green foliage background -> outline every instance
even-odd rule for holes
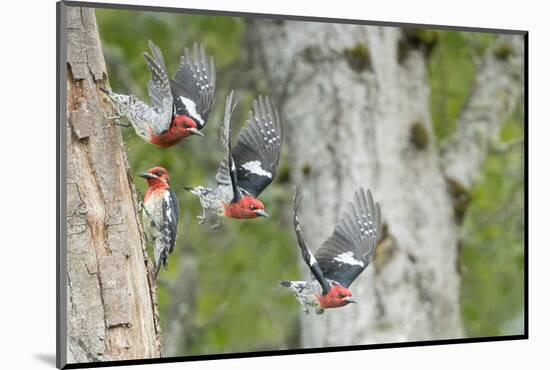
[[[299,347],[298,308],[291,295],[276,285],[281,278],[299,278],[295,241],[289,221],[287,204],[292,192],[283,168],[276,182],[261,197],[273,218],[244,222],[226,220],[223,230],[213,231],[206,225],[198,225],[194,216],[200,213],[199,201],[180,188],[185,185],[212,184],[222,153],[218,146],[218,132],[222,118],[223,101],[230,87],[237,90],[239,102],[234,119],[234,133],[244,121],[252,99],[260,92],[261,81],[251,85],[249,74],[249,52],[246,40],[246,22],[240,18],[97,9],[96,13],[112,90],[123,93],[132,93],[148,102],[145,86],[149,77],[142,55],[150,38],[162,49],[169,71],[175,71],[184,47],[199,39],[215,59],[217,71],[216,104],[203,138],[192,138],[175,147],[160,150],[140,140],[131,129],[124,130],[125,145],[132,170],[137,173],[159,164],[169,169],[172,185],[179,199],[182,216],[179,226],[177,246],[171,256],[169,269],[159,280],[159,306],[163,333],[172,325],[167,313],[184,292],[169,283],[182,276],[197,286],[196,306],[192,313],[192,322],[184,348],[178,348],[178,354],[199,354]],[[462,295],[462,311],[467,336],[484,336],[523,333],[523,235],[524,231],[523,176],[523,150],[521,146],[502,153],[491,153],[479,182],[471,191],[472,202],[465,217],[461,264],[463,278]],[[435,31],[437,43],[430,54],[428,67],[432,91],[431,104],[434,127],[439,144],[451,133],[472,85],[475,71],[475,61],[495,39],[495,35],[444,31]],[[523,109],[519,109],[502,131],[502,141],[513,141],[523,137]],[[180,269],[183,259],[192,257],[197,259],[197,276],[187,276]],[[144,181],[136,177],[135,181],[142,194],[146,189]]]

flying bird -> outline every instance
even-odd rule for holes
[[[350,303],[356,303],[349,288],[352,283],[371,261],[380,231],[380,222],[381,218],[379,204],[374,202],[370,191],[365,192],[362,187],[355,191],[353,199],[348,205],[344,213],[337,222],[332,235],[322,245],[314,255],[308,247],[302,234],[301,224],[298,215],[298,210],[301,199],[298,189],[294,197],[294,227],[301,253],[313,276],[310,281],[281,281],[279,285],[291,289],[298,301],[304,308],[306,314],[312,309],[318,314],[322,314],[325,309],[345,306]]]
[[[243,219],[262,217],[269,217],[262,202],[257,198],[261,193],[275,178],[279,162],[282,137],[282,131],[279,116],[268,97],[260,96],[253,103],[253,109],[249,114],[245,127],[240,130],[235,147],[231,148],[231,116],[234,109],[233,91],[227,96],[224,117],[224,121],[221,133],[221,140],[226,149],[226,154],[221,163],[216,176],[217,187],[213,189],[201,186],[184,188],[199,197],[203,211],[202,215],[197,216],[199,223],[204,223],[207,211],[219,217],[218,222],[213,228],[222,227],[224,217]]]
[[[154,167],[139,175],[147,180],[148,186],[144,199],[143,206],[143,220],[146,238],[154,246],[155,266],[155,278],[158,274],[162,264],[166,270],[168,256],[173,250],[175,244],[177,231],[177,225],[179,218],[179,207],[176,195],[171,189],[169,183],[169,175],[166,169],[162,167]]]
[[[151,74],[151,79],[148,83],[147,87],[151,102],[151,106],[132,95],[118,94],[103,88],[100,89],[109,97],[115,108],[116,114],[113,118],[117,120],[123,116],[127,118],[139,136],[149,143],[165,148],[178,144],[182,139],[191,135],[204,136],[200,131],[205,125],[214,100],[215,82],[215,69],[213,59],[207,56],[203,47],[195,43],[193,55],[186,47],[175,75],[175,79],[169,79],[163,56],[160,50],[153,42],[149,41],[151,55],[145,52],[144,56],[148,68]]]

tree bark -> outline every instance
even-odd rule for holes
[[[66,137],[67,155],[67,214],[67,363],[161,357],[160,333],[156,297],[156,287],[139,219],[138,204],[122,142],[120,130],[104,116],[113,114],[110,104],[106,102],[98,87],[108,84],[104,59],[93,9],[88,8],[66,7],[67,58],[67,133]]]
[[[314,250],[331,234],[336,221],[357,187],[362,186],[371,189],[382,210],[383,233],[372,265],[361,274],[350,288],[359,304],[327,311],[321,316],[301,316],[302,346],[311,347],[455,338],[463,336],[460,308],[460,277],[457,267],[460,221],[456,216],[453,190],[449,185],[440,162],[441,157],[434,139],[429,107],[430,90],[427,77],[426,58],[434,42],[412,29],[404,31],[398,28],[331,24],[311,22],[256,21],[251,28],[256,50],[278,99],[285,129],[285,146],[290,152],[293,183],[302,185],[304,195],[301,212],[304,234]],[[502,121],[504,114],[494,119]]]
[[[500,35],[497,40],[495,45],[487,54],[479,67],[471,94],[457,124],[457,129],[444,145],[443,164],[447,177],[467,188],[472,186],[492,146],[498,145],[498,140],[501,129],[506,120],[522,100],[524,79],[523,71],[524,55],[523,37],[515,35]]]

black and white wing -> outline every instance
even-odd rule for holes
[[[149,97],[150,96],[153,108],[157,111],[158,115],[157,119],[152,120],[151,127],[156,134],[161,134],[170,128],[174,111],[173,98],[172,94],[166,66],[160,49],[151,41],[148,41],[152,56],[145,52],[144,56],[148,68],[151,74],[151,79],[147,85]]]
[[[353,201],[349,203],[344,213],[338,221],[332,236],[327,239],[315,254],[325,278],[338,282],[341,286],[349,287],[358,275],[367,267],[371,260],[380,232],[381,217],[379,204],[374,202],[370,191],[365,192],[363,187],[354,192]]]
[[[162,204],[163,210],[161,214],[163,219],[162,219],[160,227],[160,238],[155,238],[155,260],[156,264],[155,269],[155,275],[157,275],[162,264],[166,269],[168,256],[173,250],[175,245],[177,233],[177,226],[179,218],[179,206],[176,195],[171,189],[167,189],[164,193]]]
[[[207,56],[202,45],[195,43],[193,46],[193,55],[188,48],[184,48],[184,54],[180,59],[180,64],[176,72],[175,78],[171,82],[172,93],[174,97],[174,102],[176,109],[176,114],[180,115],[183,114],[193,119],[197,125],[197,129],[202,129],[207,121],[214,99],[216,73],[213,58]]]
[[[231,134],[231,115],[237,102],[233,103],[234,90],[232,90],[226,99],[226,102],[224,114],[224,119],[222,127],[220,131],[220,139],[222,146],[226,151],[223,157],[215,177],[218,184],[223,186],[227,186],[231,185],[233,188],[238,187],[236,173],[236,168],[234,168],[234,162],[231,150],[231,142],[230,138]],[[233,163],[233,166],[229,166],[230,158]],[[235,189],[232,193],[236,194]]]
[[[249,116],[245,127],[241,129],[237,138],[237,144],[232,149],[232,155],[236,166],[238,186],[247,194],[256,197],[273,181],[277,171],[280,155],[280,150],[282,139],[282,131],[279,116],[268,97],[260,96],[253,103],[253,111],[249,112]],[[228,184],[228,170],[222,163],[216,178],[220,184]]]
[[[220,135],[220,140],[223,146],[226,150],[226,152],[219,167],[216,177],[218,184],[223,185],[231,185],[233,197],[231,202],[234,203],[239,201],[242,195],[238,185],[237,172],[231,149],[231,116],[234,110],[236,103],[233,102],[234,91],[232,90],[226,99],[226,102],[224,114],[224,119]]]
[[[171,189],[167,189],[165,193],[163,205],[165,211],[164,213],[166,216],[164,228],[167,232],[168,238],[170,242],[169,245],[169,252],[171,253],[174,247],[176,238],[177,224],[179,220],[179,206],[177,198],[175,194]]]
[[[249,116],[245,127],[241,129],[237,138],[237,143],[231,150],[236,170],[236,178],[239,188],[247,194],[256,197],[273,181],[277,171],[280,154],[280,148],[282,140],[282,130],[278,113],[274,108],[268,97],[260,96],[253,103],[253,111],[249,112]],[[231,183],[231,172],[229,168],[227,158],[224,158],[218,170],[216,177],[218,184],[227,185]],[[222,142],[225,135],[229,130],[224,129],[222,136]],[[226,103],[226,119],[228,107]]]
[[[297,239],[299,246],[301,250],[302,256],[305,262],[308,266],[311,272],[320,284],[322,288],[322,295],[326,294],[330,288],[330,284],[326,279],[323,273],[322,269],[317,261],[316,257],[311,252],[307,246],[302,234],[301,229],[301,224],[298,215],[298,210],[301,200],[301,194],[297,188],[294,198],[294,226]]]

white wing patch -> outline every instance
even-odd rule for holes
[[[338,255],[334,258],[334,261],[336,261],[344,263],[350,265],[360,265],[358,266],[364,267],[364,262],[356,259],[352,256],[354,255],[352,251],[347,251],[349,252],[342,253]]]
[[[182,96],[180,96],[180,99],[185,106],[191,117],[196,119],[199,123],[200,122],[201,126],[204,125],[204,120],[196,110],[196,106],[195,102],[189,99]]]
[[[250,161],[245,163],[241,165],[241,167],[247,170],[251,173],[253,173],[260,176],[264,176],[270,178],[272,178],[272,174],[269,172],[264,170],[261,166],[261,162],[257,160],[253,161]]]
[[[167,216],[169,221],[173,223],[172,216],[171,201],[170,197],[170,193],[167,191],[165,191],[164,198],[165,201],[167,205]]]

